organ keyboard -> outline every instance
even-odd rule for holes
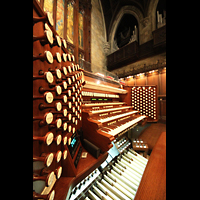
[[[113,141],[113,146],[108,152],[109,154],[106,160],[102,163],[100,167],[96,169],[85,178],[81,181],[73,188],[69,199],[72,200],[86,199],[84,200],[92,199],[96,200],[101,199],[106,199],[110,200],[115,199],[119,200],[124,199],[131,200],[129,199],[134,199],[138,188],[140,184],[141,179],[147,164],[148,160],[137,153],[131,148],[131,144],[127,137],[123,136]]]
[[[128,129],[132,128],[137,125],[137,124],[142,122],[145,123],[146,116],[145,115],[141,115],[140,116],[139,111],[134,110],[133,111],[131,106],[126,106],[125,102],[113,102],[108,103],[99,103],[95,104],[93,103],[89,103],[83,104],[82,108],[83,108],[82,114],[83,116],[83,133],[85,138],[86,138],[100,148],[102,152],[108,151],[111,146],[108,144],[112,141],[119,135],[125,133]],[[102,139],[103,140],[105,139],[107,143],[103,142],[98,141]]]
[[[127,90],[123,89],[118,85],[114,82],[109,84],[108,80],[104,79],[100,81],[98,76],[95,77],[87,72],[84,71],[84,79],[86,84],[84,85],[82,93],[83,97],[82,112],[83,123],[82,124],[83,133],[83,137],[88,140],[101,149],[101,152],[105,152],[109,150],[112,146],[111,142],[116,138],[135,126],[139,123],[145,125],[147,116],[140,114],[140,111],[133,109],[131,105],[127,105],[127,101],[122,101],[121,95],[126,95]]]
[[[130,200],[147,199],[151,200],[152,199],[162,200],[166,199],[166,134],[164,131],[160,136],[148,160],[134,151],[131,146],[131,143],[128,138],[124,135],[116,139],[112,142],[114,146],[107,152],[109,153],[107,159],[97,168],[92,171],[89,175],[85,177],[76,184],[72,189],[70,195],[69,200],[98,200],[102,199],[115,200],[120,200],[125,199]]]

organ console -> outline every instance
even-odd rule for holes
[[[121,90],[114,91],[119,88],[113,87],[113,91],[111,94],[112,88],[111,90],[112,86],[105,85],[100,83],[97,91],[97,89],[92,90],[89,85],[90,90],[88,93],[86,89],[82,90],[85,91],[83,94],[84,95],[83,100],[82,110],[83,122],[83,133],[84,137],[93,143],[100,148],[102,152],[108,151],[112,146],[111,142],[116,138],[127,131],[129,129],[135,126],[139,123],[146,123],[146,115],[140,115],[138,110],[133,110],[131,106],[127,106],[125,102],[119,102],[119,94],[127,91]],[[90,98],[91,95],[97,97],[99,98]],[[106,91],[106,95],[101,92]],[[86,88],[87,88],[87,80],[86,82]],[[114,97],[114,101],[112,98],[109,97]],[[92,84],[92,82],[89,83]]]
[[[87,200],[92,199],[115,199],[119,200],[124,199],[143,199],[138,196],[138,191],[141,196],[141,190],[140,186],[145,180],[146,174],[154,155],[154,150],[151,154],[149,161],[133,150],[132,143],[128,137],[127,131],[138,125],[144,125],[148,117],[146,113],[134,107],[130,102],[129,89],[121,87],[118,81],[107,79],[81,69],[75,61],[75,57],[68,52],[65,39],[59,37],[53,25],[53,21],[48,12],[44,12],[37,0],[33,0],[33,199],[66,200],[83,199]],[[91,152],[96,151],[95,157]]]

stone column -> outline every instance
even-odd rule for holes
[[[104,42],[103,47],[106,57],[109,53],[110,55],[110,43],[108,42]]]

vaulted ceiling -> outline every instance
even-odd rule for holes
[[[150,1],[151,0],[100,0],[101,2],[104,15],[105,23],[106,27],[106,31],[107,37],[107,39],[110,32],[111,27],[117,14],[123,6],[128,5],[137,7],[141,12],[143,15],[143,17],[146,17],[147,15],[148,8]]]

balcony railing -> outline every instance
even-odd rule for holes
[[[162,53],[166,51],[166,25],[165,25],[161,27],[152,32],[153,36],[153,39],[148,41],[147,42],[140,45],[136,41],[128,44],[119,49],[111,54],[107,56],[107,69],[111,71],[115,69],[119,68],[143,59]]]

